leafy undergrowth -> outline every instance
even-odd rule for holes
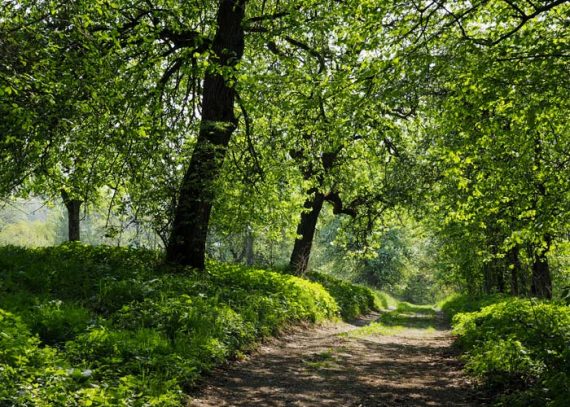
[[[473,296],[455,293],[449,296],[438,303],[438,308],[449,318],[450,322],[456,314],[461,313],[480,311],[483,307],[497,303],[506,298],[503,294],[497,294]]]
[[[306,276],[311,280],[320,284],[333,296],[340,307],[341,316],[345,319],[351,319],[371,311],[387,308],[395,300],[386,294],[376,292],[367,287],[361,285],[353,284],[347,281],[338,279],[322,273],[312,272]]]
[[[316,322],[365,311],[374,306],[374,300],[360,288],[354,288],[355,300],[348,299],[351,294],[336,291],[331,294],[319,284],[290,275],[210,262],[205,273],[188,270],[170,270],[160,265],[160,255],[154,252],[122,248],[92,247],[74,244],[42,249],[0,248],[0,405],[37,406],[83,406],[98,405],[153,406],[179,406],[183,398],[184,389],[194,384],[200,375],[226,360],[240,356],[262,338],[274,334],[288,324],[298,321]],[[331,287],[335,280],[323,277]],[[340,286],[353,287],[343,282]]]
[[[400,301],[391,295],[384,291],[374,290],[374,294],[377,298],[376,303],[380,303],[380,310],[389,310],[396,309],[400,303]]]
[[[452,308],[456,314],[453,318],[454,333],[458,336],[458,343],[464,352],[467,371],[480,378],[493,390],[504,395],[497,401],[497,405],[512,406],[566,406],[570,396],[570,307],[550,302],[527,299],[498,297],[494,296],[470,300],[465,298],[452,300],[456,303]],[[465,308],[472,311],[462,312],[459,305],[464,304]]]

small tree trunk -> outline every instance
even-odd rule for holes
[[[497,289],[499,293],[504,293],[505,291],[505,281],[502,267],[501,267],[497,269],[496,268],[497,284]]]
[[[485,264],[483,267],[483,293],[485,294],[489,294],[492,292],[493,284],[493,274],[491,268],[489,264]]]
[[[71,199],[66,191],[62,190],[61,195],[65,206],[67,210],[68,224],[68,241],[80,241],[80,211],[83,201],[76,199]]]
[[[324,202],[325,196],[319,192],[315,192],[313,197],[306,200],[304,206],[308,211],[302,213],[297,229],[297,235],[301,236],[296,239],[290,260],[289,267],[296,275],[301,275],[306,272],[310,256],[314,236],[319,215]]]
[[[552,298],[552,283],[550,270],[547,257],[547,252],[549,251],[551,242],[551,236],[546,236],[546,247],[541,249],[535,254],[532,266],[532,273],[531,294],[536,297],[550,299]]]
[[[215,193],[214,186],[221,170],[231,136],[237,124],[234,112],[235,89],[229,82],[230,78],[223,77],[216,68],[216,72],[207,73],[204,81],[202,107],[202,119],[199,133],[189,165],[182,182],[167,250],[167,260],[174,263],[191,266],[198,269],[204,269],[207,231]],[[220,0],[217,18],[217,29],[212,48],[215,55],[218,68],[232,68],[242,59],[244,48],[244,31],[242,25],[245,9],[245,0]]]
[[[510,280],[511,295],[516,296],[520,295],[519,282],[519,277],[522,269],[519,257],[519,248],[515,246],[515,247],[511,248],[507,254],[507,258],[509,262],[509,266],[511,271],[511,282]]]
[[[245,257],[246,265],[251,266],[254,264],[254,239],[253,230],[248,226],[246,230],[245,239]]]
[[[532,266],[531,293],[534,297],[552,299],[552,284],[550,270],[547,257],[547,254],[550,249],[552,238],[548,233],[544,237],[544,246],[540,247],[535,251]],[[543,150],[541,141],[537,134],[535,141],[535,147],[534,164],[537,168],[538,173],[542,170],[543,164]],[[537,210],[539,197],[548,197],[546,185],[542,180],[536,179],[535,183],[538,194],[535,198],[533,209]]]

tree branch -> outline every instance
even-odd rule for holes
[[[284,39],[291,44],[300,48],[304,50],[317,59],[320,67],[318,72],[321,73],[323,72],[326,66],[324,57],[317,51],[308,45],[304,43],[294,39],[288,36],[284,37]]]
[[[290,15],[290,13],[288,12],[278,12],[271,14],[267,15],[263,15],[249,18],[250,19],[245,20],[245,24],[264,21],[269,20],[274,20]]]
[[[345,214],[350,216],[354,218],[357,216],[357,212],[355,208],[349,207],[344,207],[341,199],[337,191],[332,191],[324,196],[325,201],[331,203],[333,207],[333,214],[337,215],[340,214]]]

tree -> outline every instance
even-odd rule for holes
[[[3,144],[2,165],[6,167],[0,187],[4,197],[11,194],[26,195],[33,194],[44,197],[48,200],[62,199],[68,211],[69,240],[80,240],[80,213],[82,205],[92,204],[96,200],[99,189],[109,183],[121,167],[112,165],[117,158],[117,146],[122,140],[116,129],[117,120],[113,106],[121,92],[114,87],[116,70],[115,60],[107,58],[106,50],[98,47],[98,43],[83,31],[73,27],[85,27],[86,14],[71,6],[50,7],[47,3],[21,2],[17,5],[9,4],[3,11],[1,53],[6,56],[0,78],[7,83],[1,103],[2,109],[8,112],[0,130]]]
[[[200,130],[189,165],[182,182],[167,252],[167,260],[201,269],[204,267],[206,237],[214,196],[214,184],[221,170],[230,138],[237,125],[234,110],[235,91],[229,76],[232,70],[240,60],[244,51],[244,39],[243,20],[245,12],[245,0],[221,0],[218,12],[217,29],[212,46],[217,72],[207,72],[204,83],[202,106],[202,116]]]
[[[558,2],[553,2],[540,6],[518,6],[514,3],[488,4],[478,3],[464,10],[439,7],[430,21],[424,20],[433,55],[427,57],[437,90],[427,95],[429,132],[429,162],[440,167],[440,178],[434,190],[436,212],[442,216],[440,223],[454,228],[458,226],[475,238],[479,245],[485,290],[507,291],[502,272],[510,267],[516,275],[522,246],[532,264],[532,295],[550,298],[552,290],[547,254],[555,237],[563,239],[568,226],[568,182],[559,175],[568,171],[568,126],[563,114],[568,108],[566,65],[562,49],[565,27],[562,19],[568,6]],[[515,12],[512,16],[503,17],[485,12],[505,8]],[[510,276],[513,292],[520,291],[517,277]],[[492,27],[487,36],[480,28],[482,24]]]

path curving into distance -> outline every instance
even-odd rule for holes
[[[452,336],[440,313],[428,308],[401,304],[398,309],[385,314],[374,313],[351,323],[337,323],[291,332],[262,346],[246,360],[215,371],[210,377],[204,380],[198,392],[187,403],[187,407],[252,406],[360,406],[364,407],[385,406],[480,406],[482,398],[462,371],[462,367],[452,346]]]

